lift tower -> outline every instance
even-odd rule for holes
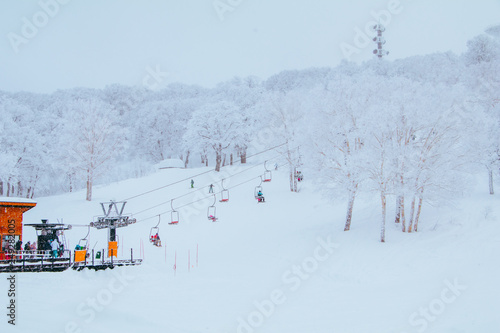
[[[112,201],[100,203],[104,214],[105,215],[97,217],[97,221],[91,223],[91,226],[100,229],[108,229],[108,257],[112,256],[117,257],[118,247],[118,237],[116,233],[116,229],[121,227],[125,227],[131,224],[136,223],[136,219],[123,214],[124,208],[126,204],[126,201],[119,202]]]
[[[380,23],[373,26],[372,25],[372,29],[378,34],[373,38],[373,40],[376,44],[377,48],[372,52],[380,59],[384,56],[386,56],[390,53],[382,47],[386,42],[382,35],[385,30],[385,27],[381,24]]]

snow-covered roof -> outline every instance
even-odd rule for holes
[[[31,199],[16,197],[0,197],[0,202],[19,203],[27,203],[36,204],[36,201]]]
[[[157,164],[158,169],[175,168],[184,168],[184,162],[180,159],[166,159]]]

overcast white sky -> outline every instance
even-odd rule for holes
[[[220,16],[214,6],[213,0],[0,0],[0,90],[13,91],[52,92],[56,90],[79,86],[101,88],[109,84],[141,85],[150,70],[155,68],[168,73],[162,81],[162,86],[174,82],[194,83],[209,87],[235,76],[255,75],[264,79],[283,70],[336,65],[345,57],[340,48],[342,43],[355,46],[355,28],[363,29],[373,18],[371,12],[382,13],[390,7],[398,14],[380,18],[386,21],[386,47],[390,52],[388,59],[403,58],[412,55],[443,51],[464,52],[468,39],[483,32],[488,26],[500,24],[500,0],[399,0],[399,6],[394,5],[397,0],[217,0],[232,8]],[[362,47],[349,59],[358,62],[371,58],[374,46]],[[37,32],[26,28],[32,24],[40,25]],[[54,6],[57,1],[65,4]]]

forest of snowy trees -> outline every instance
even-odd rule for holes
[[[383,242],[387,200],[394,200],[397,208],[395,219],[406,232],[417,231],[422,203],[466,192],[471,175],[483,173],[489,180],[489,191],[492,195],[500,163],[500,26],[496,26],[469,41],[465,54],[441,53],[390,61],[376,59],[360,65],[344,62],[334,68],[319,68],[282,72],[264,81],[254,77],[236,78],[211,89],[181,84],[172,84],[160,90],[114,85],[101,89],[76,88],[48,94],[0,92],[1,131],[0,136],[0,196],[33,197],[87,188],[87,200],[91,200],[93,183],[114,181],[148,173],[154,164],[168,158],[180,158],[189,166],[209,165],[217,169],[236,160],[244,163],[247,155],[260,149],[285,143],[283,150],[291,170],[301,166],[316,177],[330,195],[344,195],[347,203],[345,230],[350,230],[354,203],[360,191],[373,192],[380,200],[382,212],[381,238]]]

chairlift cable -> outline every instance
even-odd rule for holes
[[[262,178],[262,175],[260,175],[239,183],[230,187],[226,188],[227,190],[235,188],[250,182],[255,181],[256,178]],[[212,195],[212,194],[196,200],[177,207],[177,209],[179,209],[207,199],[213,196]],[[167,211],[166,211],[137,221],[136,223],[145,222],[143,221],[149,220],[158,216],[170,213],[175,210],[172,209]],[[138,215],[142,213],[151,209],[152,208],[147,209],[133,215]],[[278,166],[280,167],[289,163],[284,163],[280,165]],[[223,191],[220,191],[215,194],[219,194]],[[177,198],[175,198],[170,201],[171,202]],[[156,207],[160,205],[155,206]]]
[[[173,198],[169,200],[150,207],[140,211],[133,214],[131,215],[138,215],[155,208],[162,206],[166,204],[170,201],[179,199],[183,197],[191,195],[196,192],[205,190],[208,185],[205,185],[193,191],[190,191],[186,193]],[[261,166],[260,164],[258,164],[248,167],[243,170],[231,175],[225,177],[224,179],[230,179],[230,178],[248,171],[254,168]],[[282,155],[281,153],[280,155],[276,155],[278,156]],[[216,192],[219,193],[221,192]]]
[[[181,183],[208,173],[215,172],[215,170],[209,170],[204,172],[203,172],[184,179],[168,184],[158,188],[153,189],[149,191],[144,192],[128,198],[120,201],[128,201],[147,194],[157,191],[161,189],[165,188]],[[271,150],[273,150],[286,144],[288,143],[282,143],[282,144],[272,147],[257,153],[250,155],[249,154],[246,159],[254,157],[261,154]]]

